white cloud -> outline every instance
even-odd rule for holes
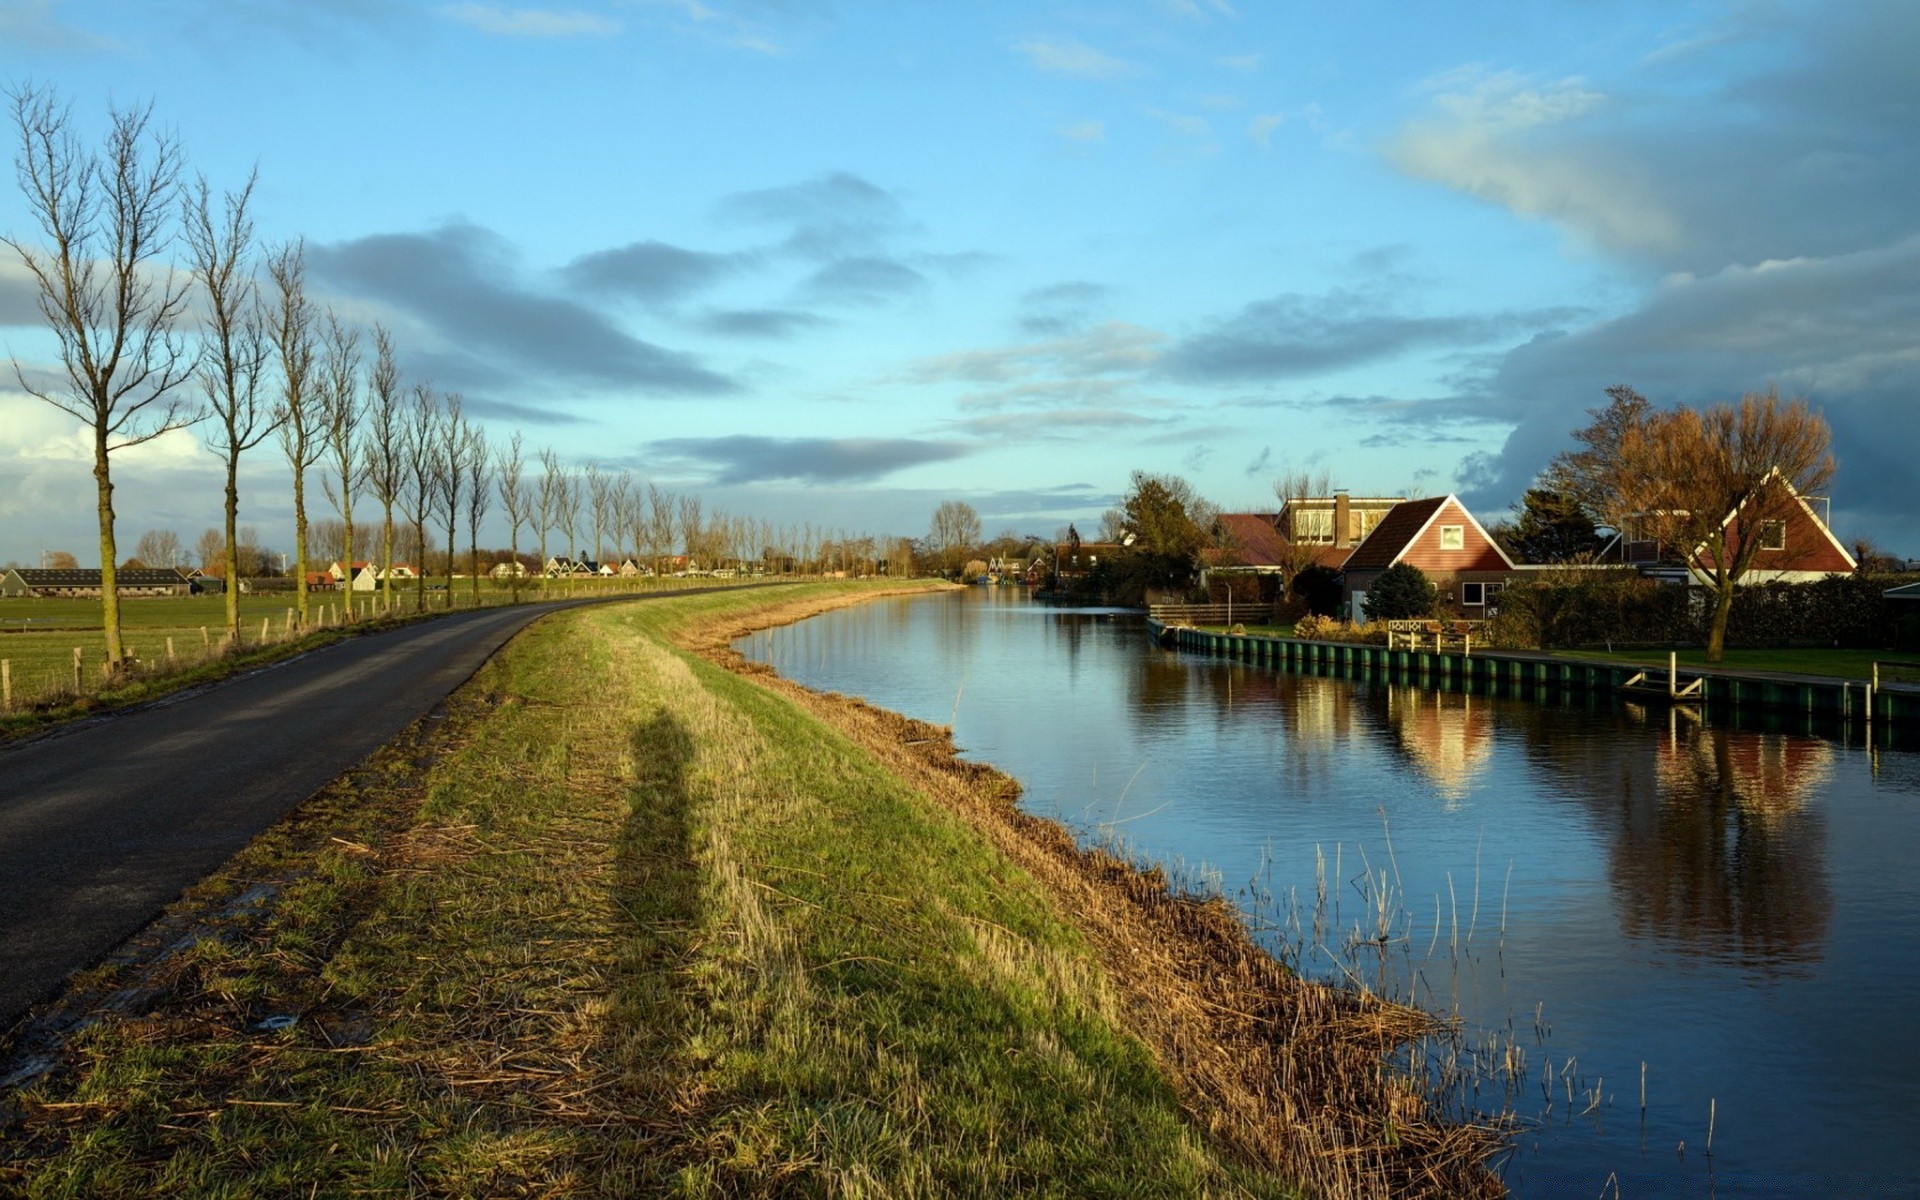
[[[1536,132],[1578,121],[1602,108],[1607,98],[1575,78],[1540,86],[1511,71],[1490,75],[1469,67],[1429,82],[1436,94],[1430,115],[1410,125],[1386,147],[1389,159],[1404,172],[1472,194],[1521,215],[1555,220],[1585,240],[1641,252],[1672,248],[1683,236],[1678,219],[1666,208],[1636,164],[1573,138],[1544,141]]]
[[[610,18],[577,10],[558,10],[527,8],[510,9],[499,5],[469,2],[442,5],[437,11],[443,16],[484,33],[502,36],[542,38],[583,36],[610,36],[620,32],[620,25]]]
[[[1262,114],[1250,119],[1247,128],[1247,137],[1263,148],[1269,147],[1271,135],[1286,121],[1285,114]]]
[[[1057,131],[1060,137],[1072,141],[1087,143],[1100,143],[1105,141],[1106,129],[1105,122],[1098,120],[1087,120],[1059,128]]]
[[[1087,79],[1112,79],[1137,74],[1140,70],[1136,65],[1070,39],[1035,39],[1014,44],[1013,49],[1027,56],[1036,68],[1047,73]]]
[[[1053,372],[1080,378],[1116,373],[1136,373],[1152,366],[1161,357],[1166,335],[1132,324],[1117,321],[1105,323],[1079,334],[995,350],[972,351],[923,359],[910,365],[905,375],[907,381],[920,383],[953,380],[977,383],[1009,383]]]
[[[1264,56],[1258,53],[1245,54],[1223,57],[1216,60],[1217,64],[1232,70],[1250,72],[1259,68],[1264,60]]]

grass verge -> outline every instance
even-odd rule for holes
[[[955,759],[942,730],[719,664],[731,629],[870,594],[871,588],[816,586],[567,611],[529,628],[434,719],[265,836],[180,908],[196,928],[143,968],[147,999],[68,1038],[59,1069],[15,1093],[0,1150],[0,1189],[34,1196],[319,1194],[554,1195],[1290,1195],[1303,1183],[1334,1194],[1497,1191],[1476,1165],[1492,1143],[1435,1125],[1381,1063],[1417,1016],[1294,982],[1254,948],[1224,905],[1175,899],[1156,878],[1077,849],[1058,827],[1019,816],[1006,778]],[[111,967],[89,982],[98,993],[125,993]]]

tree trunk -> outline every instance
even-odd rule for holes
[[[106,429],[96,424],[94,474],[96,479],[102,583],[102,609],[106,659],[112,672],[119,672],[124,657],[117,583],[117,549]]]
[[[422,520],[415,523],[415,533],[419,551],[420,562],[416,569],[416,612],[424,612],[426,607],[427,546],[425,540],[425,522]]]
[[[307,576],[307,521],[304,503],[304,467],[296,463],[293,475],[293,485],[295,532],[296,608],[300,626],[304,629],[308,625],[309,607]],[[300,453],[305,454],[304,439],[300,444]]]
[[[374,582],[382,611],[388,613],[392,612],[391,575],[394,535],[394,527],[391,504],[383,502],[382,555],[381,574]]]
[[[1720,663],[1724,659],[1726,636],[1734,597],[1735,585],[1731,579],[1722,579],[1719,584],[1716,594],[1714,611],[1710,625],[1706,654],[1707,662]]]
[[[470,523],[470,543],[469,541],[471,592],[474,607],[478,608],[480,604],[480,574],[478,569],[477,550],[477,523]]]
[[[238,506],[237,467],[238,451],[230,451],[228,455],[224,504],[225,561],[223,574],[225,586],[224,605],[227,627],[227,643],[237,649],[241,638],[239,608],[239,578],[237,556],[237,518]]]
[[[343,584],[346,594],[343,608],[346,622],[350,625],[354,620],[351,585],[353,572],[354,531],[351,500],[346,488],[347,475],[343,474],[343,498],[341,507],[344,530],[342,549]]]
[[[446,608],[450,611],[455,607],[455,595],[454,586],[457,521],[451,518],[447,524],[448,546],[446,553],[447,563],[446,586]]]

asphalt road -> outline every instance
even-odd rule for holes
[[[55,992],[68,975],[97,961],[301,801],[391,739],[463,683],[518,630],[560,604],[461,613],[343,642],[282,663],[143,707],[78,723],[49,736],[0,750],[0,1034],[11,1028],[29,1006]]]

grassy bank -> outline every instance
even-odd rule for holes
[[[1728,648],[1721,663],[1708,664],[1704,648],[1678,649],[1678,662],[1683,668],[1708,666],[1734,671],[1795,674],[1863,680],[1869,678],[1873,662],[1911,664],[1920,659],[1920,654],[1883,650],[1816,648]],[[1642,650],[1600,651],[1591,650],[1575,651],[1553,651],[1563,656],[1666,667],[1666,652]],[[1911,682],[1920,681],[1920,671],[1911,666],[1882,667],[1883,680]]]
[[[42,1197],[114,1194],[759,1195],[1288,1195],[1299,1181],[1356,1193],[1489,1190],[1469,1165],[1489,1142],[1423,1121],[1419,1100],[1379,1066],[1415,1016],[1296,984],[1254,951],[1223,906],[1174,900],[1154,878],[1077,850],[1056,828],[1018,816],[1008,780],[955,761],[942,731],[726,667],[728,631],[866,594],[857,585],[815,586],[567,612],[523,633],[432,721],[303,808],[185,901],[175,919],[196,923],[184,947],[82,982],[97,994],[148,998],[69,1040],[62,1069],[17,1094],[0,1147],[0,1188]]]

